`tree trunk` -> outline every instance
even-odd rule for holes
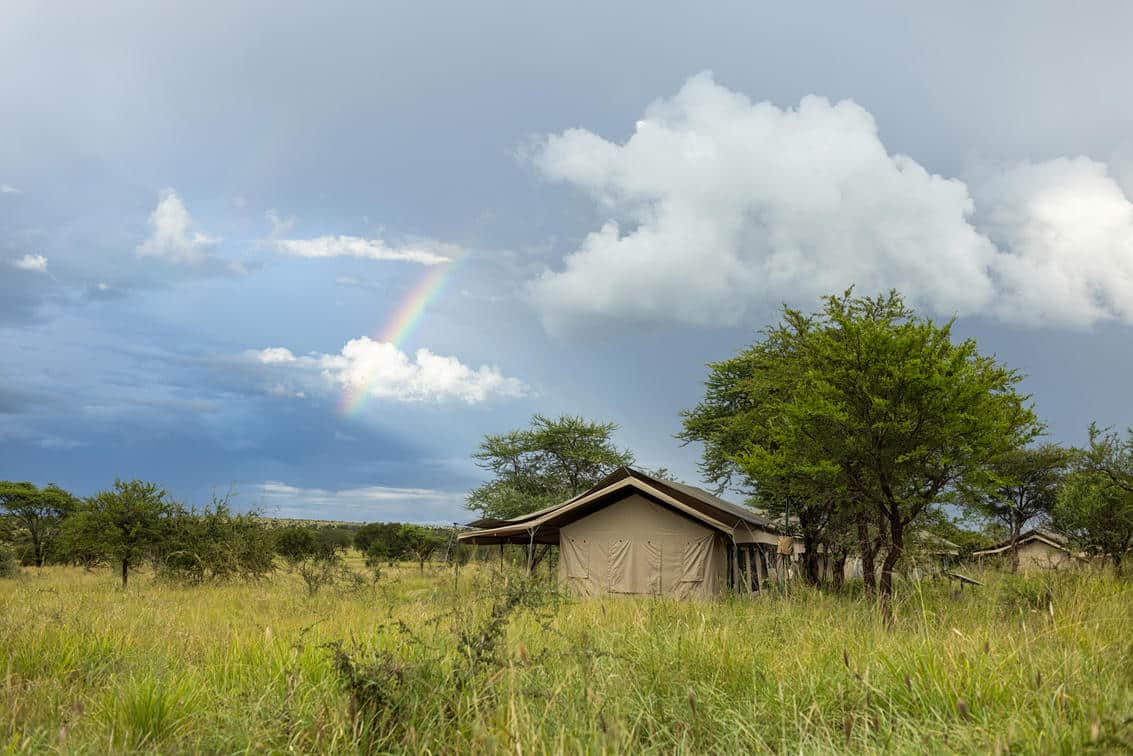
[[[548,554],[550,549],[550,544],[543,544],[541,549],[535,549],[533,558],[531,564],[531,570],[534,571]]]
[[[128,559],[123,559],[121,563],[121,574],[122,588],[123,590],[127,589],[128,581],[128,571],[129,563]]]
[[[1021,534],[1021,525],[1013,519],[1011,527],[1011,573],[1018,573],[1019,564],[1018,541]]]
[[[868,523],[864,514],[859,514],[857,521],[857,528],[861,557],[863,581],[867,598],[873,599],[876,595],[877,587],[875,574],[874,553],[873,543],[869,536]]]
[[[818,585],[820,581],[819,566],[818,539],[812,535],[808,536],[805,532],[803,533],[804,549],[803,572],[806,582],[812,585]]]
[[[899,518],[893,518],[890,522],[890,531],[891,541],[883,563],[879,586],[879,593],[881,610],[887,624],[892,624],[893,619],[891,603],[893,584],[893,573],[904,552],[903,539],[903,524]]]
[[[37,533],[33,530],[31,533],[32,540],[34,565],[38,568],[43,566],[44,558],[44,550],[43,545]]]
[[[833,586],[836,591],[840,592],[844,588],[845,566],[847,559],[847,552],[838,552],[837,556],[831,561]]]

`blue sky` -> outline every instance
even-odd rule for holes
[[[0,44],[0,478],[54,482],[89,495],[121,476],[156,480],[190,503],[232,488],[240,504],[287,516],[444,521],[463,519],[462,496],[482,478],[469,457],[482,434],[518,427],[533,413],[578,413],[620,424],[618,439],[648,467],[666,466],[695,483],[698,450],[677,444],[678,411],[698,401],[705,362],[734,354],[785,302],[812,307],[824,292],[898,287],[933,317],[959,316],[958,329],[1021,371],[1054,440],[1081,444],[1089,422],[1133,425],[1127,385],[1133,362],[1133,100],[1125,96],[1133,69],[1126,38],[1133,14],[1128,4],[956,3],[934,12],[894,3],[763,8],[750,4],[571,3],[239,4],[104,3],[80,8],[18,2],[6,5]],[[394,332],[400,307],[425,303],[412,328]],[[444,280],[430,299],[411,297],[430,277]],[[358,411],[342,412],[343,392],[364,395]]]

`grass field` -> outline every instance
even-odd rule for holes
[[[984,573],[989,585],[957,594],[938,581],[902,587],[895,628],[887,629],[860,600],[797,588],[789,595],[700,604],[638,599],[573,601],[515,590],[523,582],[483,567],[462,569],[458,591],[451,570],[387,569],[379,582],[331,588],[309,597],[300,579],[283,571],[267,582],[179,588],[142,575],[123,594],[111,572],[52,567],[0,582],[0,744],[8,752],[435,752],[944,752],[1057,753],[1122,751],[1133,747],[1133,585],[1095,575],[1046,575],[1027,579]],[[349,656],[334,658],[335,640]],[[350,689],[342,669],[354,670]]]

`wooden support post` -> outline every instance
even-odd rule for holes
[[[745,544],[744,551],[744,581],[745,593],[750,594],[753,592],[752,583],[752,575],[754,568],[751,546]]]
[[[733,591],[738,593],[741,578],[740,565],[740,553],[739,546],[733,541],[732,547],[733,553]]]
[[[737,545],[737,593],[742,594],[747,594],[745,583],[746,579],[746,550],[743,546]]]

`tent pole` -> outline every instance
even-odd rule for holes
[[[748,551],[747,546],[740,546],[740,579],[743,580],[743,589],[742,593],[746,594],[751,593],[751,577],[748,564]]]
[[[533,528],[529,530],[530,536],[530,540],[528,548],[528,560],[527,571],[529,575],[532,574],[534,566],[534,539],[537,528]]]
[[[739,547],[732,535],[733,567],[733,591],[738,594],[739,591],[740,579],[740,558]]]
[[[744,546],[741,553],[742,577],[744,582],[743,593],[747,594],[751,594],[751,569],[750,552],[748,547]]]

